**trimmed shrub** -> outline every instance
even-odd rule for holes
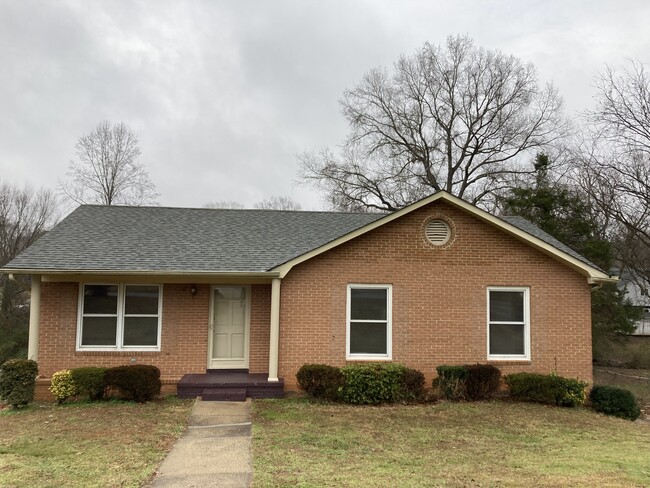
[[[607,386],[594,386],[591,391],[589,397],[595,411],[633,421],[639,417],[641,412],[640,407],[635,397],[629,390]]]
[[[78,394],[79,392],[77,385],[75,384],[71,370],[62,370],[53,373],[51,380],[51,385],[49,389],[56,399],[59,404],[61,404],[69,398]]]
[[[314,398],[319,398],[331,401],[336,401],[339,397],[339,388],[343,383],[343,377],[340,368],[322,364],[306,364],[301,367],[296,375],[298,383],[301,389]]]
[[[3,364],[0,368],[0,399],[16,408],[26,405],[34,400],[35,381],[38,374],[38,366],[35,361],[26,359],[10,359]]]
[[[149,365],[128,365],[106,369],[104,377],[104,386],[108,388],[114,388],[118,390],[126,400],[133,400],[140,403],[150,400],[155,396],[159,394],[161,389],[160,371],[157,367]]]
[[[466,398],[471,401],[483,400],[490,399],[499,388],[501,376],[501,371],[496,367],[492,365],[478,364],[468,365],[466,367],[468,373],[465,381],[466,385]]]
[[[510,395],[514,400],[534,402],[569,407],[574,407],[583,404],[586,397],[585,391],[587,383],[577,379],[564,378],[555,374],[545,375],[533,373],[516,373],[505,376],[505,380],[510,390]]]
[[[447,399],[453,401],[465,400],[467,393],[466,382],[469,372],[466,366],[455,366],[441,365],[436,368],[438,374],[438,378],[434,379],[433,386],[438,388],[442,396]]]
[[[72,368],[71,373],[72,379],[77,388],[77,394],[82,395],[86,395],[92,401],[97,401],[102,399],[104,395],[104,380],[106,369],[107,368],[93,367]]]
[[[402,399],[409,401],[416,400],[422,397],[424,393],[425,378],[423,373],[418,370],[410,368],[404,368],[401,379]]]
[[[341,372],[345,382],[339,389],[341,400],[347,403],[356,404],[372,404],[391,403],[402,400],[407,399],[408,395],[405,391],[403,380],[406,367],[398,364],[388,363],[373,363],[369,364],[358,364],[342,367]]]

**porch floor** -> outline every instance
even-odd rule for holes
[[[281,398],[284,394],[284,382],[282,378],[275,382],[268,382],[268,373],[249,373],[245,371],[228,371],[218,372],[211,370],[203,374],[185,374],[177,384],[177,397],[182,398],[193,398],[200,397],[204,400],[222,400],[226,401],[243,400],[248,397],[253,398]]]

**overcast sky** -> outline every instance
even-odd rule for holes
[[[650,62],[649,0],[472,1],[222,1],[56,1],[0,0],[0,178],[13,184],[56,187],[58,178],[64,177],[78,137],[92,130],[100,120],[123,121],[138,133],[143,161],[160,193],[159,203],[171,206],[201,206],[209,201],[236,200],[248,206],[271,195],[289,195],[308,209],[321,208],[321,198],[310,188],[296,185],[297,153],[340,145],[348,129],[337,104],[345,88],[353,87],[370,68],[390,65],[402,54],[411,54],[425,42],[443,43],[449,34],[469,34],[479,46],[510,53],[536,65],[541,81],[553,81],[563,95],[568,114],[573,115],[591,106],[593,77],[607,63],[618,67],[628,58]]]

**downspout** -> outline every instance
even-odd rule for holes
[[[268,381],[273,382],[279,381],[278,374],[279,352],[279,337],[280,315],[280,303],[281,281],[280,277],[272,279],[271,298],[270,336],[269,351],[269,362]]]

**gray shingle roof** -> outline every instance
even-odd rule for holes
[[[588,265],[604,272],[605,271],[569,247],[542,230],[525,218],[518,216],[500,216],[501,219],[511,224],[529,234],[564,252]]]
[[[213,209],[155,207],[91,206],[79,207],[34,244],[4,267],[10,269],[26,269],[80,271],[224,272],[264,272],[381,218],[387,214]],[[505,216],[499,218],[596,269],[601,269],[522,217]]]
[[[108,206],[80,206],[30,247],[5,266],[11,269],[138,271],[247,272],[259,272],[268,270],[380,218],[383,214],[249,210]]]

